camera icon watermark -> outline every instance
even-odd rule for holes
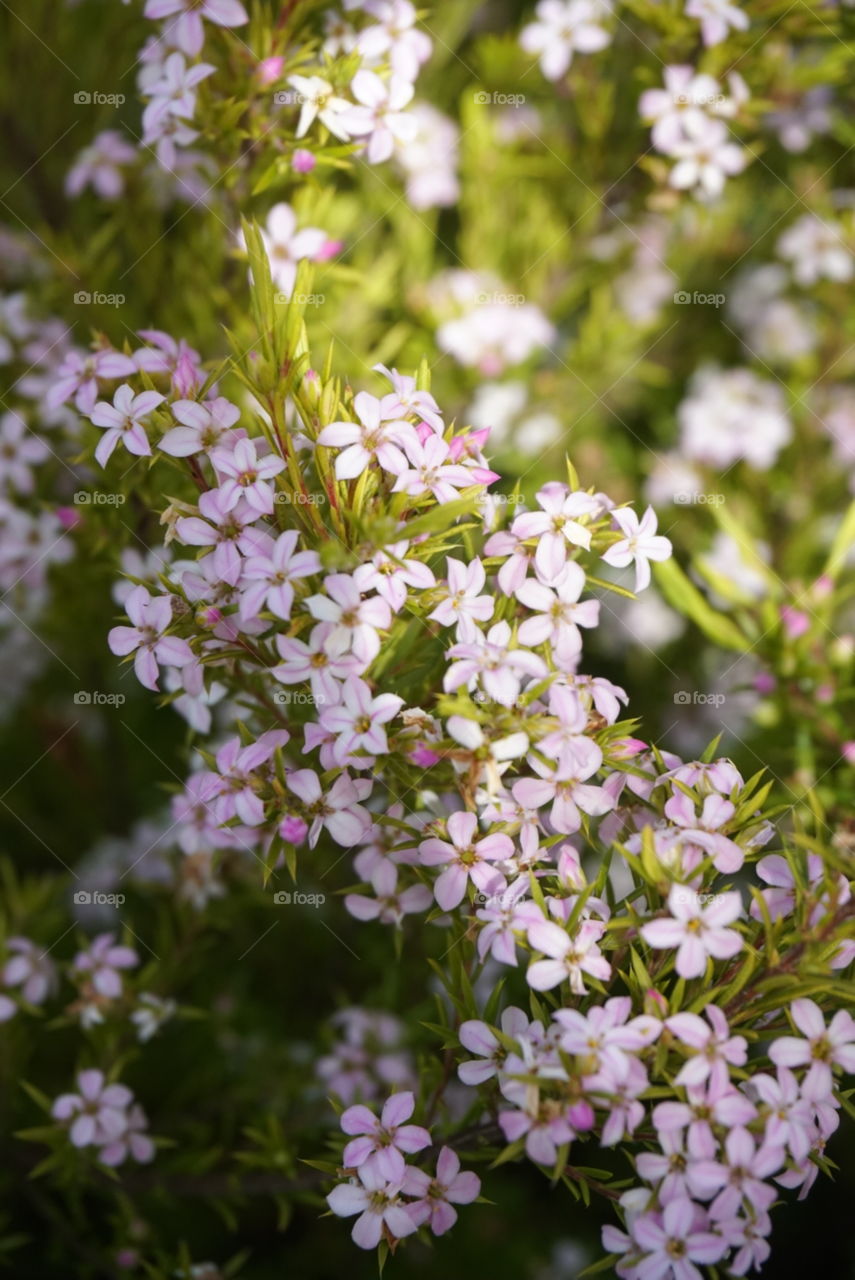
[[[126,295],[118,293],[91,292],[82,290],[73,294],[73,301],[75,305],[90,305],[120,307],[126,303]]]
[[[302,105],[309,100],[305,96],[294,89],[278,91],[274,93],[273,98],[274,104],[278,106],[285,106]]]
[[[96,505],[121,506],[125,504],[127,498],[122,494],[100,491],[77,491],[73,496],[73,505]]]
[[[275,301],[277,305],[287,305],[292,302],[300,305],[317,307],[325,305],[326,298],[324,294],[320,293],[313,293],[307,294],[303,293],[291,294],[280,292],[275,295]]]
[[[708,907],[723,899],[724,895],[710,892],[703,892],[697,893],[689,889],[683,887],[674,890],[674,897],[676,901],[684,904],[693,903],[696,899],[699,906],[704,907]]]
[[[105,93],[98,91],[81,91],[74,92],[73,99],[74,105],[100,105],[121,106],[126,102],[126,95],[118,93]]]
[[[325,704],[326,700],[322,694],[315,694],[300,690],[276,690],[273,694],[273,700],[282,705],[292,705],[290,704],[313,706],[321,706]]]
[[[496,105],[517,108],[525,104],[525,95],[496,92],[477,91],[473,95],[473,100],[476,105]]]
[[[698,493],[690,491],[681,491],[673,495],[673,503],[680,505],[708,505],[715,506],[722,505],[725,501],[725,495],[720,493]]]
[[[285,505],[318,506],[324,505],[327,500],[326,495],[322,494],[297,492],[292,494],[287,492],[280,492],[275,495],[274,501],[280,504]]]
[[[726,695],[719,693],[705,693],[695,690],[690,691],[681,690],[674,693],[673,702],[677,705],[694,705],[711,706],[717,708],[723,705],[726,700]]]
[[[674,303],[678,305],[688,305],[713,306],[717,309],[725,303],[727,296],[723,293],[704,293],[696,291],[692,292],[682,290],[676,292],[673,296]]]
[[[477,297],[477,303],[480,305],[495,305],[516,307],[525,305],[526,299],[525,294],[496,291],[480,293]]]
[[[273,894],[274,905],[301,906],[308,906],[316,908],[323,906],[327,897],[321,893],[313,893],[309,894],[300,892],[278,891]]]
[[[97,706],[120,707],[125,704],[126,698],[125,694],[108,693],[96,690],[77,690],[73,696],[74,705],[85,706]]]
[[[91,891],[83,889],[74,891],[73,899],[74,905],[89,905],[119,907],[125,903],[126,895],[119,893],[107,893],[100,891]]]

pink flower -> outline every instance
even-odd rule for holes
[[[701,1273],[694,1264],[709,1265],[720,1261],[728,1249],[722,1236],[706,1230],[699,1230],[697,1225],[698,1209],[687,1197],[669,1201],[661,1214],[646,1213],[638,1217],[632,1225],[632,1237],[646,1254],[642,1271],[636,1273],[646,1280],[702,1280]]]
[[[426,591],[436,585],[434,574],[428,566],[415,558],[406,558],[410,543],[403,541],[388,546],[383,550],[376,552],[370,562],[360,566],[360,585],[364,591],[374,591],[387,602],[394,612],[399,612],[407,602],[407,586]]]
[[[493,615],[494,601],[492,596],[479,594],[485,586],[486,574],[480,559],[476,557],[468,565],[449,556],[446,561],[447,567],[447,596],[428,616],[445,627],[458,623],[458,634],[461,639],[471,638],[475,628],[471,626],[472,621],[485,622]]]
[[[348,894],[345,898],[346,909],[356,918],[364,921],[376,919],[383,923],[400,925],[406,914],[426,912],[434,899],[427,885],[415,884],[401,891],[397,888],[398,868],[390,859],[382,859],[370,874],[370,882],[376,896],[372,898],[361,894]]]
[[[129,452],[135,455],[150,456],[151,449],[143,424],[144,419],[164,400],[164,396],[156,392],[145,392],[135,395],[130,385],[125,383],[116,390],[112,406],[105,401],[97,402],[90,413],[92,423],[106,431],[95,451],[96,460],[104,467],[120,440]]]
[[[289,736],[286,730],[273,730],[261,735],[255,742],[243,747],[240,737],[231,738],[217,753],[215,757],[218,773],[209,775],[211,782],[212,812],[221,826],[236,817],[247,827],[258,827],[264,822],[264,806],[257,792],[258,782],[256,774],[260,767],[268,762],[276,750],[288,742]]]
[[[429,425],[440,435],[443,430],[442,413],[434,397],[427,391],[417,389],[416,381],[414,377],[400,373],[381,364],[373,366],[374,371],[382,373],[392,385],[393,391],[382,398],[381,411],[383,420],[393,420],[409,416],[413,416]]]
[[[164,634],[172,619],[172,597],[168,595],[152,597],[144,586],[140,585],[130,592],[125,602],[125,610],[133,625],[113,627],[108,634],[108,644],[112,653],[123,657],[135,652],[134,664],[136,675],[145,688],[158,692],[158,664],[174,667],[182,667],[193,661],[193,654],[186,640]]]
[[[134,1105],[125,1113],[123,1130],[102,1147],[99,1153],[99,1158],[102,1163],[110,1167],[117,1167],[129,1156],[139,1163],[149,1163],[155,1156],[155,1145],[145,1131],[148,1126],[148,1121],[141,1107]]]
[[[176,522],[177,537],[188,546],[213,546],[213,569],[220,578],[232,585],[238,581],[241,573],[240,551],[245,557],[263,553],[267,546],[266,536],[249,527],[259,518],[259,512],[242,499],[229,509],[219,489],[202,493],[199,498],[199,516],[183,517]]]
[[[386,1182],[400,1183],[404,1179],[405,1167],[404,1156],[417,1152],[429,1146],[431,1141],[430,1133],[423,1127],[405,1123],[412,1115],[415,1106],[413,1093],[407,1091],[392,1094],[385,1103],[379,1119],[368,1107],[361,1105],[352,1106],[342,1114],[340,1121],[342,1130],[353,1138],[346,1146],[342,1158],[346,1168],[365,1168],[379,1175]]]
[[[405,702],[400,696],[388,693],[373,697],[367,682],[354,677],[343,685],[341,702],[337,705],[323,708],[319,718],[320,727],[338,736],[332,753],[338,764],[343,765],[351,753],[361,751],[373,756],[388,753],[389,748],[384,725],[395,717]],[[370,760],[365,760],[365,766],[370,765]]]
[[[290,619],[294,595],[292,582],[320,572],[321,564],[317,551],[296,551],[300,534],[294,530],[288,530],[279,535],[269,554],[253,556],[246,561],[243,571],[243,580],[250,584],[242,594],[240,608],[241,619],[254,618],[264,606],[278,618],[286,621]]]
[[[812,999],[800,998],[790,1004],[790,1015],[797,1029],[803,1033],[804,1039],[791,1036],[778,1037],[770,1046],[769,1057],[778,1066],[791,1068],[808,1066],[809,1070],[802,1083],[802,1095],[814,1102],[824,1101],[831,1093],[833,1085],[832,1066],[838,1066],[848,1073],[855,1072],[855,1022],[848,1012],[841,1010],[835,1013],[827,1028],[821,1009]]]
[[[600,509],[598,501],[586,492],[569,492],[566,485],[559,482],[549,482],[536,495],[542,511],[526,513],[515,518],[511,528],[511,533],[524,540],[538,538],[534,563],[544,581],[550,583],[559,578],[566,564],[568,544],[590,549],[591,535],[589,530],[581,521],[582,517],[596,515]]]
[[[305,604],[312,616],[320,621],[334,624],[327,641],[333,652],[349,649],[365,664],[372,662],[380,650],[379,630],[389,628],[391,624],[391,611],[386,601],[377,596],[362,600],[361,584],[355,577],[342,573],[328,575],[324,580],[324,594],[316,594],[306,599]]]
[[[347,642],[331,623],[320,623],[312,629],[307,643],[295,637],[276,635],[276,644],[283,662],[270,670],[271,674],[282,683],[290,685],[309,681],[314,699],[318,704],[335,703],[339,700],[340,690],[339,680],[344,680],[364,669],[367,664],[347,649]]]
[[[798,1164],[803,1162],[809,1155],[815,1130],[813,1104],[801,1095],[799,1084],[794,1074],[786,1067],[778,1066],[777,1078],[763,1073],[753,1076],[746,1087],[761,1105],[761,1115],[765,1120],[765,1141],[771,1145],[787,1147]]]
[[[586,1077],[585,1086],[588,1093],[608,1109],[600,1137],[600,1142],[603,1147],[613,1146],[632,1135],[645,1116],[645,1106],[638,1099],[649,1087],[650,1081],[643,1065],[636,1057],[626,1057],[621,1061],[612,1061],[604,1064],[596,1074]]]
[[[415,1201],[407,1206],[407,1211],[417,1226],[428,1224],[433,1234],[439,1236],[448,1231],[458,1219],[453,1204],[471,1204],[480,1194],[481,1182],[475,1173],[470,1171],[461,1172],[459,1158],[451,1148],[443,1147],[438,1155],[436,1175],[433,1179],[421,1169],[408,1168],[404,1176],[403,1189],[405,1194],[416,1197]]]
[[[545,1108],[533,1114],[522,1110],[500,1112],[498,1118],[500,1126],[507,1141],[512,1144],[525,1135],[525,1148],[527,1156],[534,1162],[545,1165],[554,1165],[558,1157],[558,1147],[576,1139],[577,1131],[572,1124],[568,1107],[558,1116]]]
[[[404,492],[411,496],[418,496],[430,491],[439,503],[454,501],[459,495],[457,491],[483,482],[477,479],[470,468],[454,462],[450,445],[440,436],[432,434],[422,443],[416,442],[409,445],[406,450],[412,467],[398,474],[392,492]]]
[[[267,218],[266,229],[262,230],[262,238],[268,255],[273,282],[284,294],[290,295],[295,285],[299,261],[305,259],[316,260],[326,245],[327,235],[324,230],[312,227],[297,229],[297,216],[289,204],[282,202],[273,206]]]
[[[107,1085],[102,1071],[92,1069],[80,1072],[77,1077],[79,1094],[62,1094],[54,1102],[50,1113],[55,1119],[65,1122],[70,1120],[69,1137],[72,1145],[79,1148],[110,1143],[124,1131],[126,1123],[125,1111],[133,1096],[130,1090],[119,1084]]]
[[[98,134],[89,145],[80,152],[65,179],[65,190],[69,196],[76,197],[89,185],[100,198],[107,200],[117,200],[124,190],[124,177],[121,171],[122,166],[134,163],[138,157],[137,150],[116,130],[106,130]]]
[[[696,1014],[684,1012],[673,1015],[665,1020],[665,1025],[673,1035],[697,1052],[683,1066],[675,1079],[676,1084],[688,1087],[698,1085],[709,1079],[711,1089],[722,1092],[729,1084],[728,1064],[742,1067],[747,1059],[747,1042],[743,1036],[731,1036],[725,1014],[713,1004],[704,1010],[708,1023]]]
[[[549,990],[569,979],[571,990],[576,994],[587,994],[582,975],[586,973],[602,981],[607,981],[611,975],[611,968],[597,945],[605,933],[605,925],[598,921],[583,920],[572,937],[559,925],[550,921],[542,920],[529,926],[528,937],[531,946],[549,958],[536,961],[530,965],[526,975],[529,986],[538,991]]]
[[[554,589],[531,579],[522,583],[515,591],[517,599],[534,612],[534,616],[524,619],[519,628],[519,640],[526,645],[536,646],[547,642],[555,648],[570,648],[577,652],[581,643],[578,627],[592,628],[598,626],[600,603],[594,599],[578,603],[586,582],[585,573],[576,562],[567,561]]]
[[[479,631],[472,642],[456,644],[449,649],[449,656],[458,660],[445,672],[443,684],[447,693],[465,684],[472,687],[479,678],[485,693],[503,706],[512,707],[519,697],[522,677],[543,678],[547,676],[547,668],[542,659],[525,649],[510,648],[511,629],[507,621],[492,625],[485,638]]]
[[[578,738],[572,751],[566,750],[563,757],[554,769],[534,756],[531,763],[542,778],[523,778],[514,783],[511,794],[525,808],[540,809],[551,802],[550,823],[557,833],[572,834],[578,831],[582,824],[581,812],[594,816],[600,816],[615,807],[611,798],[603,787],[589,784],[584,780],[596,774],[602,763],[602,754],[596,743],[586,738]]]
[[[100,996],[107,996],[111,1001],[122,994],[122,978],[119,973],[119,969],[132,969],[140,963],[140,957],[132,947],[114,946],[113,933],[100,933],[92,941],[86,951],[79,951],[74,960],[73,968],[76,972],[90,974],[90,981]]]
[[[240,0],[147,0],[143,15],[153,21],[179,15],[166,29],[170,42],[192,57],[198,56],[203,46],[205,37],[202,18],[222,27],[238,27],[248,22],[249,18]]]
[[[238,431],[232,430],[240,417],[240,408],[223,397],[219,397],[203,403],[191,400],[176,400],[169,406],[174,416],[181,425],[166,432],[158,445],[162,451],[177,457],[187,457],[203,451],[208,452],[238,438]]]
[[[678,791],[665,803],[665,816],[682,828],[685,840],[700,848],[711,857],[716,868],[723,873],[731,873],[739,870],[743,865],[744,855],[739,845],[719,832],[720,828],[727,825],[734,816],[736,806],[718,794],[710,794],[705,797],[700,818],[696,814],[694,802],[682,791]]]
[[[138,350],[133,357],[138,369],[152,373],[170,373],[173,392],[182,397],[190,396],[204,384],[206,375],[202,369],[199,353],[189,347],[185,340],[176,341],[167,333],[157,330],[139,330],[139,336],[152,345]]]
[[[336,1186],[326,1199],[332,1212],[341,1217],[360,1215],[352,1230],[352,1240],[362,1249],[374,1249],[380,1243],[385,1227],[393,1238],[401,1238],[413,1233],[418,1228],[400,1200],[401,1184],[389,1184],[378,1172],[364,1166],[358,1170],[358,1179]]]
[[[361,475],[373,460],[385,470],[399,477],[408,468],[408,460],[401,446],[418,447],[418,439],[412,425],[402,420],[381,419],[381,401],[365,392],[359,392],[354,399],[354,408],[360,423],[340,421],[327,424],[319,434],[317,442],[322,447],[343,449],[334,462],[336,479],[350,479]]]
[[[648,507],[640,521],[635,512],[628,508],[619,508],[612,511],[612,518],[626,536],[614,544],[603,554],[603,560],[613,567],[623,568],[634,562],[636,575],[635,588],[636,592],[648,587],[651,578],[649,561],[665,561],[672,555],[672,545],[667,538],[656,534],[657,519],[652,507]]]
[[[443,865],[447,868],[439,875],[434,888],[437,903],[444,910],[450,910],[459,905],[465,896],[468,880],[483,893],[495,893],[505,886],[504,876],[487,864],[508,859],[513,853],[513,843],[509,836],[499,833],[493,834],[476,841],[477,817],[470,812],[456,812],[449,817],[446,824],[450,842],[431,837],[421,842],[419,849],[420,861],[427,866]]]
[[[560,1009],[554,1015],[561,1028],[560,1046],[568,1054],[578,1055],[593,1063],[591,1072],[600,1070],[602,1064],[617,1066],[628,1060],[626,1054],[641,1051],[656,1040],[662,1029],[662,1022],[646,1014],[627,1021],[632,1008],[630,997],[615,997],[606,1001],[605,1006],[593,1006],[586,1014],[574,1009]]]
[[[316,846],[323,826],[339,845],[350,848],[359,843],[371,825],[371,816],[359,802],[370,794],[373,785],[367,780],[355,780],[343,772],[326,793],[322,792],[320,781],[312,769],[289,772],[286,779],[288,787],[307,807],[307,817],[311,818],[308,839],[310,847]]]
[[[54,989],[56,985],[56,970],[46,951],[27,938],[15,936],[8,938],[6,945],[11,954],[2,971],[2,982],[9,987],[19,986],[24,1000],[33,1005],[41,1004]]]
[[[744,1094],[733,1087],[729,1080],[726,1062],[721,1059],[712,1061],[713,1069],[704,1085],[686,1085],[687,1102],[662,1102],[653,1110],[653,1122],[664,1148],[664,1136],[687,1130],[687,1150],[692,1159],[711,1159],[715,1157],[719,1144],[713,1125],[727,1129],[748,1125],[757,1117],[757,1108]],[[735,1065],[743,1065],[746,1060],[745,1043],[742,1037],[736,1037],[733,1043],[740,1041],[744,1047],[740,1050],[732,1049]],[[694,1057],[686,1065],[700,1060]]]
[[[219,486],[223,509],[227,511],[232,510],[242,497],[254,511],[264,515],[271,515],[274,509],[273,491],[267,481],[284,469],[286,464],[283,458],[271,453],[258,457],[255,440],[242,437],[229,449],[221,447],[213,449],[210,454],[211,460],[219,475],[227,477]]]
[[[508,1051],[487,1024],[478,1020],[467,1020],[460,1025],[459,1034],[460,1044],[471,1053],[476,1054],[481,1060],[469,1060],[458,1064],[459,1079],[466,1085],[473,1086],[483,1083],[497,1075],[507,1055]],[[528,1030],[529,1021],[524,1012],[515,1006],[510,1006],[502,1012],[500,1024],[504,1036],[515,1038]]]
[[[516,949],[517,941],[516,932],[522,930],[523,926],[518,919],[518,908],[520,900],[528,892],[529,884],[526,876],[519,876],[508,889],[487,899],[486,905],[476,912],[476,918],[483,923],[477,941],[478,956],[482,961],[489,952],[496,961],[513,967],[517,966]]]
[[[57,379],[48,391],[45,400],[47,408],[52,410],[57,408],[73,396],[76,408],[83,414],[89,415],[95,406],[98,390],[98,380],[111,380],[136,373],[137,368],[133,359],[116,351],[100,350],[89,355],[73,350],[66,355],[57,373]]]
[[[758,1148],[748,1130],[738,1127],[730,1131],[725,1140],[725,1157],[724,1161],[703,1160],[694,1162],[691,1167],[691,1182],[695,1196],[707,1200],[715,1196],[709,1211],[713,1219],[728,1219],[740,1212],[746,1203],[752,1212],[766,1212],[777,1197],[776,1189],[764,1180],[782,1168],[785,1158],[784,1147],[764,1144]]]
[[[736,892],[719,893],[708,907],[703,907],[699,895],[685,886],[673,885],[669,894],[668,905],[672,918],[652,920],[643,925],[640,931],[643,938],[651,946],[658,949],[678,948],[676,970],[681,977],[688,979],[704,975],[708,956],[717,959],[730,958],[741,950],[743,943],[738,933],[726,927],[742,914],[741,896]]]

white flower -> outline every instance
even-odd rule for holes
[[[640,591],[649,585],[650,575],[649,561],[665,561],[671,556],[672,548],[670,541],[664,536],[656,534],[657,517],[649,506],[640,520],[634,511],[629,508],[613,509],[612,518],[626,536],[607,549],[602,560],[614,567],[623,568],[634,562],[636,575],[635,590]]]
[[[847,282],[853,277],[853,259],[851,251],[845,242],[839,224],[818,217],[812,213],[806,213],[790,226],[779,239],[777,249],[779,256],[791,263],[795,280],[802,286],[809,286],[824,278],[836,282]]]
[[[301,110],[295,137],[301,138],[306,134],[313,121],[317,118],[335,137],[347,141],[350,135],[342,120],[342,113],[350,109],[352,104],[343,98],[336,96],[329,82],[318,76],[310,76],[292,75],[287,82],[298,92]]]
[[[356,73],[351,84],[351,91],[360,105],[349,107],[342,115],[343,124],[350,134],[366,139],[366,156],[370,164],[382,163],[391,157],[397,145],[413,141],[418,128],[416,118],[403,111],[413,97],[413,85],[402,77],[393,75],[388,84],[372,71],[361,69]]]
[[[592,0],[541,0],[535,9],[537,21],[524,27],[520,34],[520,43],[525,52],[538,56],[542,73],[549,80],[559,80],[568,70],[575,52],[589,53],[601,50],[610,43],[611,36],[600,24],[607,7]]]
[[[698,115],[687,115],[683,122],[683,139],[672,146],[671,154],[678,160],[669,177],[669,185],[681,190],[692,189],[699,199],[713,199],[722,193],[726,177],[740,173],[746,165],[746,153],[735,143],[728,140],[728,132],[723,122]]]
[[[681,433],[681,449],[687,458],[723,469],[742,459],[758,469],[768,469],[791,438],[792,430],[782,389],[776,384],[761,378],[748,369],[718,370],[709,368],[700,371],[693,378],[690,396],[679,405],[678,414]]]
[[[700,20],[703,40],[708,47],[725,40],[730,30],[748,30],[749,20],[747,15],[727,0],[687,0],[685,11],[686,15]]]
[[[272,278],[277,287],[287,294],[292,292],[296,278],[298,262],[303,259],[315,259],[325,247],[327,240],[326,232],[317,228],[305,228],[297,231],[297,217],[290,205],[283,202],[274,206],[269,213],[265,229],[260,233],[269,258]]]

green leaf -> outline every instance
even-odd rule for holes
[[[696,624],[708,638],[725,648],[744,652],[750,643],[732,621],[714,609],[702,594],[692,583],[674,559],[655,564],[656,580],[668,602],[677,610]]]

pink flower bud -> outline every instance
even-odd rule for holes
[[[56,509],[56,515],[63,527],[68,530],[72,529],[82,523],[81,513],[72,507],[63,506]]]
[[[594,1128],[595,1118],[594,1111],[589,1103],[584,1100],[571,1105],[568,1109],[567,1117],[572,1127],[579,1133]]]
[[[788,605],[781,608],[780,613],[781,619],[787,634],[791,639],[797,639],[809,629],[810,621],[807,613]]]
[[[764,696],[771,694],[777,686],[777,679],[769,672],[760,672],[754,679],[754,687],[757,692]]]
[[[172,380],[172,387],[180,398],[190,398],[194,390],[200,385],[197,371],[190,352],[184,350],[178,358]]]
[[[841,750],[843,759],[849,764],[855,766],[855,741],[849,740],[851,741],[843,742]]]
[[[314,260],[322,262],[331,259],[341,252],[344,247],[344,242],[339,240],[333,240],[329,239],[325,243],[316,255]]]
[[[310,172],[315,168],[317,161],[313,153],[305,149],[301,148],[293,152],[292,161],[292,167],[294,171],[301,174],[305,174]]]
[[[412,763],[425,768],[433,766],[439,761],[440,757],[423,744],[418,744],[409,754],[409,759]]]
[[[308,825],[301,817],[294,815],[286,815],[279,827],[279,834],[283,840],[295,845],[300,844],[305,840],[308,830]]]
[[[615,754],[627,758],[634,756],[639,754],[647,749],[647,744],[643,741],[636,738],[626,738],[619,741],[615,744]]]
[[[275,56],[261,60],[257,65],[255,75],[261,85],[270,85],[281,78],[285,65],[285,57]]]
[[[663,995],[654,989],[649,989],[645,992],[644,1001],[644,1014],[662,1019],[668,1016],[669,1006],[667,1001]]]

